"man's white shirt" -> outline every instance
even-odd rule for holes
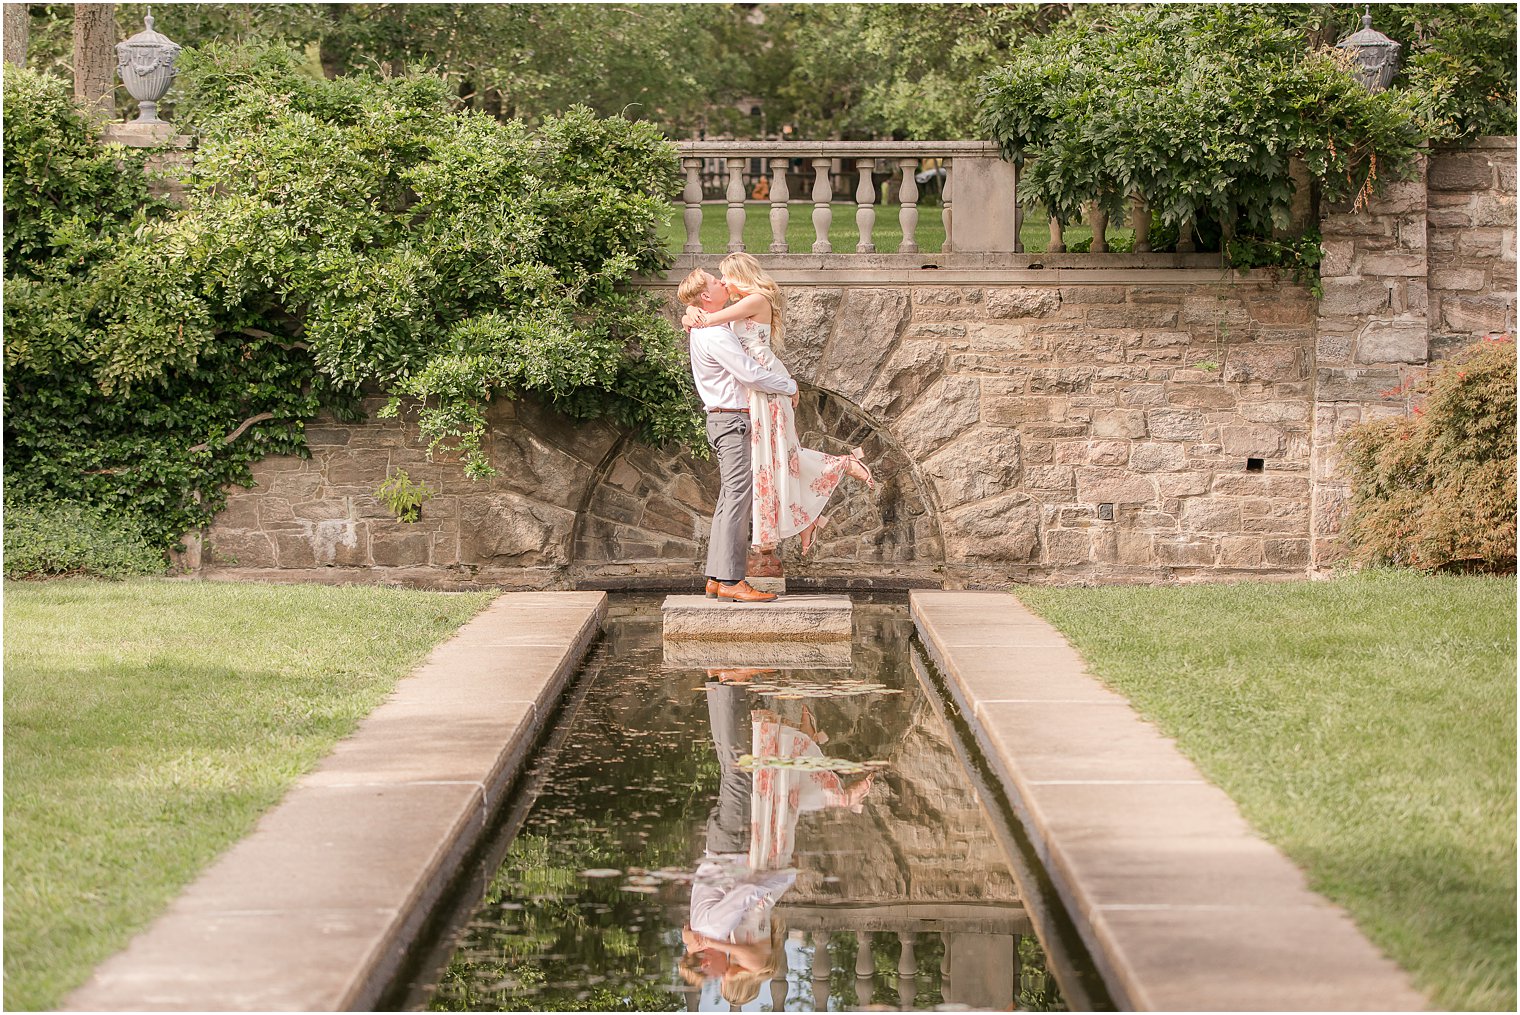
[[[706,410],[747,408],[749,404],[748,388],[775,394],[791,395],[797,392],[796,382],[788,376],[763,367],[749,355],[732,329],[725,324],[692,329],[690,341],[690,359],[694,383]]]

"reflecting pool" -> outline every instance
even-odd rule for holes
[[[922,686],[908,647],[914,630],[903,601],[856,599],[851,644],[752,648],[661,644],[660,596],[613,597],[604,636],[590,654],[556,726],[506,808],[498,866],[470,901],[476,908],[446,932],[402,1003],[435,1011],[572,1010],[835,1011],[853,1009],[1065,1009],[976,782],[960,761],[936,694]]]

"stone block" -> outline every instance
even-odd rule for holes
[[[1220,539],[1219,548],[1219,565],[1227,567],[1260,567],[1264,561],[1261,538],[1249,536],[1226,536]]]
[[[1145,436],[1147,431],[1145,412],[1137,409],[1113,409],[1094,413],[1092,420],[1092,433],[1094,437],[1136,438]]]
[[[213,567],[271,568],[277,566],[273,540],[267,533],[252,531],[225,532],[213,527],[203,549],[203,559]]]
[[[1086,446],[1085,463],[1096,466],[1121,467],[1129,462],[1130,442],[1126,440],[1092,440]]]
[[[1002,429],[978,427],[962,435],[923,463],[923,471],[934,484],[941,506],[948,508],[983,500],[1011,489],[1018,483],[1021,466],[1020,442],[1017,435]]]
[[[1028,466],[1025,471],[1023,485],[1026,489],[1059,492],[1069,492],[1073,489],[1074,471],[1072,467],[1061,465],[1047,465],[1045,466]]]
[[[1264,424],[1224,425],[1220,428],[1222,453],[1228,456],[1243,458],[1251,457],[1270,458],[1279,456],[1283,447],[1283,436],[1280,430]]]
[[[1221,473],[1214,477],[1212,488],[1214,494],[1224,496],[1284,498],[1307,502],[1310,488],[1308,478],[1297,476],[1270,475],[1262,473],[1247,473],[1243,471],[1234,473]]]
[[[345,454],[334,454],[323,473],[328,484],[335,487],[358,486],[373,490],[386,480],[389,469],[389,451],[377,450],[352,450]]]
[[[1514,231],[1500,228],[1472,228],[1458,231],[1455,240],[1455,252],[1460,255],[1478,258],[1495,258],[1503,256],[1507,253],[1512,260],[1514,256]]]
[[[1007,562],[1029,562],[1037,555],[1039,546],[1039,503],[1026,494],[1012,492],[965,508],[945,513],[946,558],[954,560],[981,560]]]
[[[851,289],[841,305],[832,336],[817,370],[817,383],[859,403],[907,324],[910,308],[908,293],[900,289]]]
[[[1184,324],[1215,329],[1243,329],[1250,324],[1250,314],[1244,306],[1235,300],[1209,296],[1194,296],[1183,299],[1181,310],[1181,319]]]
[[[1495,186],[1496,174],[1494,163],[1487,155],[1480,152],[1465,153],[1442,153],[1429,158],[1427,184],[1432,191],[1469,191],[1490,189]]]
[[[1205,417],[1202,412],[1183,409],[1153,409],[1145,413],[1150,436],[1166,440],[1195,440],[1201,437],[1204,431]]]
[[[840,289],[805,286],[788,288],[784,340],[786,351],[785,361],[793,374],[810,380],[816,376],[816,367],[833,332],[843,294]]]
[[[1088,285],[1062,286],[1059,292],[1062,303],[1079,304],[1124,304],[1130,287],[1122,286]],[[1173,295],[1168,290],[1168,296]]]
[[[1145,473],[1181,471],[1187,467],[1185,450],[1181,444],[1173,442],[1138,442],[1132,445],[1128,468],[1135,472]]]
[[[1359,401],[1363,402],[1393,399],[1403,401],[1397,390],[1404,380],[1397,368],[1320,368],[1317,372],[1316,397],[1319,401]]]
[[[1420,363],[1428,360],[1428,327],[1422,322],[1405,322],[1372,320],[1366,324],[1357,340],[1356,361],[1362,363]]]
[[[1116,545],[1116,552],[1119,562],[1131,565],[1148,565],[1155,562],[1155,554],[1154,547],[1155,537],[1149,533],[1121,530],[1117,532]]]
[[[996,319],[1009,318],[1047,317],[1057,312],[1062,304],[1062,294],[1060,290],[1048,288],[1020,287],[1016,288],[992,288],[987,291],[986,305],[988,317]]]
[[[1451,296],[1442,299],[1440,313],[1442,326],[1449,332],[1478,334],[1501,333],[1510,325],[1514,310],[1514,295],[1510,294],[1505,296]]]
[[[1067,399],[1059,397],[998,395],[989,393],[982,400],[982,418],[984,422],[997,426],[1018,426],[1033,422],[1059,422],[1066,419]]]
[[[1320,317],[1348,316],[1353,317],[1375,313],[1387,308],[1389,304],[1388,286],[1381,281],[1354,277],[1344,279],[1336,278],[1325,279],[1322,283],[1323,294],[1320,305]]]
[[[1143,504],[1152,503],[1157,499],[1155,482],[1149,477],[1114,469],[1094,468],[1076,469],[1078,501],[1085,503]]]
[[[1267,538],[1262,540],[1263,561],[1270,566],[1299,568],[1307,565],[1309,557],[1309,540],[1305,538]]]
[[[1122,404],[1132,407],[1143,408],[1165,405],[1166,389],[1163,384],[1131,384],[1124,388],[1120,394]]]
[[[1377,276],[1424,277],[1427,273],[1426,256],[1422,253],[1388,253],[1370,254],[1361,258],[1356,266],[1356,271],[1365,276]]]
[[[231,488],[224,508],[216,514],[212,524],[218,532],[230,532],[236,530],[253,530],[259,528],[259,505],[262,498],[256,494],[245,492],[238,488]]]
[[[1240,417],[1248,422],[1277,424],[1288,423],[1306,423],[1309,415],[1309,401],[1279,401],[1253,402],[1242,403],[1238,409]]]
[[[1169,329],[1177,327],[1179,312],[1177,308],[1163,305],[1141,305],[1128,304],[1121,306],[1095,306],[1086,310],[1085,321],[1087,327],[1097,329],[1109,328],[1122,329]]]
[[[920,396],[926,388],[943,374],[947,353],[943,343],[936,341],[904,340],[895,348],[885,364],[878,371],[867,393],[860,402],[863,409],[889,419]]]
[[[1091,558],[1091,535],[1087,529],[1048,529],[1045,533],[1045,562],[1055,565],[1085,563]]]
[[[983,414],[980,382],[977,378],[945,377],[935,382],[894,422],[893,433],[910,457],[920,460],[928,457],[955,437],[976,425]]]
[[[1355,247],[1355,240],[1347,239],[1327,239],[1323,244],[1323,254],[1320,267],[1322,283],[1331,279],[1351,274],[1351,268]]]
[[[1158,492],[1161,497],[1166,499],[1197,496],[1208,492],[1211,487],[1212,477],[1209,472],[1188,472],[1186,473],[1162,474],[1155,477]]]
[[[1233,409],[1237,403],[1237,393],[1223,384],[1211,384],[1209,385],[1175,385],[1169,388],[1167,394],[1167,403],[1173,406],[1203,409]]]
[[[1227,353],[1222,375],[1226,383],[1293,381],[1302,379],[1305,375],[1299,348],[1290,346],[1259,346],[1253,345],[1231,347]]]
[[[500,493],[485,497],[462,498],[460,502],[460,556],[463,563],[531,567],[568,564],[568,548],[575,516],[573,512],[509,493]],[[604,505],[599,497],[593,508]],[[599,493],[615,493],[604,487]]]
[[[375,531],[370,536],[370,556],[376,566],[410,567],[428,565],[431,561],[432,533],[424,531],[399,531],[393,528],[389,531]]]
[[[663,636],[666,641],[848,642],[851,634],[852,604],[846,596],[788,595],[767,603],[737,603],[720,600],[709,600],[700,595],[667,596],[662,606]]]
[[[1187,501],[1181,509],[1181,527],[1188,532],[1218,532],[1235,533],[1240,531],[1242,519],[1240,505],[1233,500],[1212,498],[1200,498]]]
[[[1158,535],[1153,546],[1157,563],[1168,566],[1212,566],[1216,561],[1218,549],[1217,541],[1212,538],[1189,534],[1185,535]]]
[[[295,531],[280,531],[272,534],[275,544],[277,566],[281,568],[312,568],[317,564],[311,538],[307,533]]]

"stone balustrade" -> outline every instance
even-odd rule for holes
[[[917,231],[921,190],[915,176],[925,167],[945,170],[937,185],[945,227],[944,251],[1019,252],[1019,218],[1014,167],[1000,159],[996,145],[984,142],[948,141],[732,141],[688,141],[679,144],[685,178],[684,194],[685,254],[713,253],[702,249],[700,233],[705,201],[722,184],[721,196],[727,202],[728,252],[746,250],[743,235],[749,209],[746,202],[757,180],[767,178],[771,242],[767,250],[751,253],[792,254],[786,235],[795,198],[812,199],[813,254],[834,253],[830,237],[836,196],[847,191],[843,181],[853,179],[858,237],[855,253],[877,253],[874,232],[879,208],[894,200],[903,237],[896,253],[918,253]],[[811,188],[804,198],[800,184],[811,179]]]

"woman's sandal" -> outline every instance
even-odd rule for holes
[[[827,526],[829,520],[827,515],[821,515],[799,535],[800,544],[800,556],[804,557],[808,556],[811,550],[816,544],[818,540],[818,533]]]
[[[856,446],[850,453],[848,457],[853,458],[857,467],[864,472],[864,478],[857,476],[850,470],[852,476],[865,482],[868,488],[874,491],[876,484],[872,471],[864,462],[864,449]]]

